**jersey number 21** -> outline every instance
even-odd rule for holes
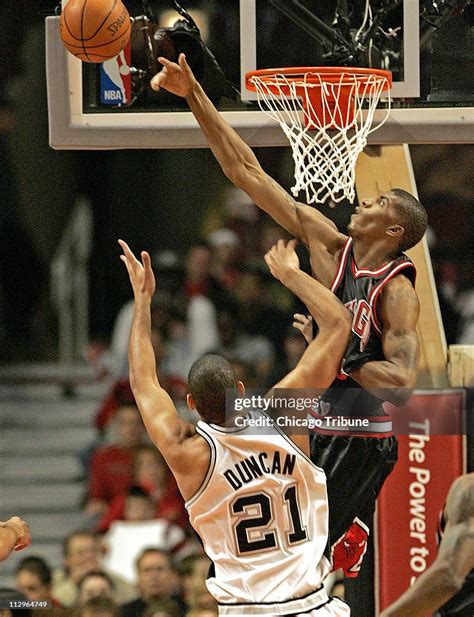
[[[273,520],[272,501],[270,496],[263,491],[256,494],[247,495],[237,498],[231,505],[232,513],[240,518],[234,527],[239,554],[271,549],[277,547],[277,530],[271,527]],[[284,542],[288,545],[296,544],[307,539],[307,534],[302,525],[296,485],[291,485],[283,493],[283,506],[287,509],[291,525],[291,529],[285,533]],[[256,507],[258,511],[257,515],[253,515]]]

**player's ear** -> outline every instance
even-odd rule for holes
[[[390,226],[386,230],[386,234],[394,238],[400,238],[403,234],[405,232],[404,227],[398,224]]]
[[[188,408],[192,411],[196,410],[196,405],[194,400],[191,394],[189,393],[188,392],[186,399]]]
[[[238,381],[236,385],[238,391],[241,397],[243,397],[245,394],[245,387],[242,381]]]

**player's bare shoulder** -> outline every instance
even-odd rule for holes
[[[183,440],[181,446],[176,448],[171,456],[167,457],[167,461],[175,476],[179,489],[185,500],[190,499],[199,489],[203,483],[210,466],[211,460],[211,451],[209,443],[206,440],[196,429],[193,425],[189,425],[189,432],[183,436]]]
[[[381,303],[382,313],[397,313],[401,311],[411,313],[417,318],[419,313],[420,305],[418,296],[411,281],[403,274],[397,274],[387,283],[382,292]]]

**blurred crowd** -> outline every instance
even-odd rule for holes
[[[197,552],[177,561],[170,552],[153,546],[140,550],[134,562],[134,583],[114,573],[105,566],[100,537],[92,531],[79,530],[66,537],[64,544],[64,563],[62,568],[53,571],[43,558],[32,556],[24,558],[17,566],[15,576],[16,591],[10,594],[17,601],[21,597],[30,602],[48,602],[49,609],[42,611],[43,615],[82,617],[210,617],[217,615],[217,607],[213,598],[208,592],[204,582],[211,564],[206,556]],[[7,599],[6,594],[0,590],[3,605]]]
[[[259,384],[263,387],[291,363],[295,352],[293,339],[300,341],[301,352],[305,344],[291,326],[293,313],[299,307],[290,293],[272,278],[263,259],[264,254],[281,238],[287,237],[286,232],[258,210],[248,199],[244,201],[229,200],[222,222],[222,226],[214,229],[201,241],[191,246],[184,255],[169,250],[158,251],[151,257],[157,281],[157,290],[152,307],[153,342],[159,370],[174,398],[180,401],[185,391],[187,374],[192,363],[204,353],[214,351],[228,358],[251,385]],[[126,378],[128,373],[127,354],[128,341],[133,311],[133,300],[124,305],[117,316],[109,347],[105,349],[100,345],[92,345],[89,351],[89,358],[96,366],[99,372],[111,374],[118,378]]]

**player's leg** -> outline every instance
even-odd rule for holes
[[[372,520],[364,521],[364,517],[367,513],[370,519],[375,507],[375,500],[385,480],[393,469],[397,459],[397,441],[394,436],[379,439],[375,438],[314,435],[311,441],[311,458],[314,463],[324,469],[327,478],[329,509],[330,544],[335,544],[348,530],[357,516],[369,529]]]

